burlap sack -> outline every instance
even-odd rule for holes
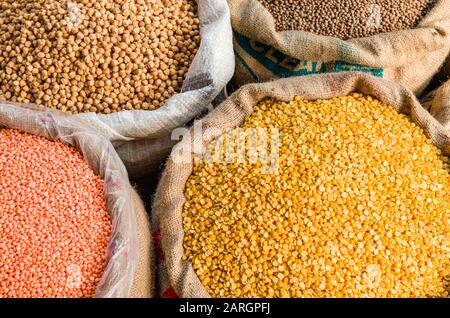
[[[113,147],[106,139],[83,128],[82,123],[69,115],[54,115],[50,116],[40,108],[19,106],[3,102],[0,106],[0,128],[13,128],[33,134],[43,136],[52,140],[58,140],[77,148],[94,171],[104,179],[105,197],[108,211],[110,212],[113,228],[107,251],[107,262],[104,273],[96,291],[96,297],[152,297],[154,288],[152,248],[152,241],[150,235],[150,224],[142,202],[134,189],[130,185],[126,169]]]
[[[435,88],[436,86],[440,86],[444,84],[447,80],[450,80],[450,55],[449,55],[437,74],[435,76],[430,84],[430,88]],[[426,96],[421,96],[422,100]],[[428,95],[430,94],[427,91]]]
[[[273,18],[267,9],[257,0],[228,0],[234,34],[234,46],[236,62],[236,69],[233,81],[238,85],[254,82],[262,82],[282,77],[299,76],[318,73],[350,71],[365,72],[400,83],[420,95],[434,75],[438,71],[450,51],[450,0],[437,0],[435,6],[421,21],[417,27],[413,29],[375,35],[369,37],[343,40],[333,37],[321,36],[303,31],[292,31],[276,32]]]
[[[194,134],[193,127],[189,132],[194,145],[206,145],[221,134],[221,131],[238,126],[243,122],[244,117],[251,114],[256,103],[266,97],[270,97],[287,102],[292,100],[294,96],[299,96],[305,99],[326,99],[346,95],[352,92],[359,92],[373,96],[382,102],[394,106],[399,112],[409,114],[411,119],[423,128],[425,132],[438,147],[446,154],[450,155],[450,133],[423,108],[411,91],[394,82],[384,80],[362,73],[346,72],[348,73],[314,75],[305,77],[294,77],[261,84],[251,84],[244,86],[230,97],[211,113],[201,120],[202,134]],[[192,171],[194,155],[198,155],[192,148],[189,138],[184,138],[174,148],[168,160],[157,190],[153,207],[152,226],[160,249],[158,259],[158,269],[160,277],[160,291],[162,296],[197,297],[209,297],[208,292],[198,279],[190,262],[182,260],[183,250],[183,239],[182,208],[185,201],[184,191],[186,182]]]
[[[133,201],[133,206],[136,212],[137,228],[137,232],[139,247],[139,257],[130,292],[128,297],[133,298],[154,298],[155,278],[156,269],[154,263],[154,247],[151,235],[149,218],[142,201],[136,191],[133,189],[132,193]]]
[[[443,69],[444,75],[448,78],[450,78],[450,54],[447,58],[446,62],[444,64]]]
[[[85,127],[96,131],[111,141],[125,164],[131,176],[140,176],[153,172],[158,165],[162,163],[176,142],[171,140],[171,133],[174,128],[182,126],[209,108],[212,101],[221,91],[232,77],[234,69],[234,60],[232,44],[232,35],[229,11],[226,0],[196,0],[198,4],[198,11],[200,23],[201,43],[198,51],[188,71],[180,93],[173,96],[167,101],[163,107],[153,111],[138,110],[124,111],[107,115],[91,113],[80,114],[72,116]]]
[[[437,89],[433,91],[426,96],[421,100],[423,107],[429,111],[433,117],[435,117],[442,126],[450,132],[450,80],[449,80]]]

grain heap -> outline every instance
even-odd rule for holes
[[[448,280],[450,272],[449,237],[450,182],[448,161],[424,134],[422,130],[402,114],[398,114],[394,108],[362,94],[355,93],[348,96],[324,100],[308,101],[297,98],[288,103],[266,100],[259,103],[252,114],[246,118],[240,128],[277,128],[280,132],[279,162],[277,173],[261,174],[262,162],[227,163],[202,161],[194,164],[193,172],[186,183],[183,217],[185,259],[190,260],[199,279],[212,297],[446,297],[448,293]],[[216,155],[225,141],[224,135],[208,146],[208,152]]]
[[[364,37],[380,33],[397,31],[415,27],[432,7],[437,0],[414,0],[410,1],[392,0],[339,0],[325,1],[303,0],[259,0],[269,11],[275,19],[276,29],[280,31],[291,30],[303,30],[326,36],[332,36],[344,39]]]
[[[0,136],[0,297],[93,297],[97,286],[102,276],[106,258],[106,251],[112,228],[109,214],[106,210],[103,189],[103,181],[90,168],[78,151],[60,142],[53,142],[43,137],[26,134],[16,130],[1,129]]]
[[[108,113],[135,109],[152,110],[162,106],[169,97],[180,91],[183,80],[200,44],[199,25],[195,2],[191,0],[97,0],[55,0],[47,1],[25,0],[0,0],[0,100],[27,103],[31,102],[75,114],[82,112]]]

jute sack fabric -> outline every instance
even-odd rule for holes
[[[102,135],[112,143],[126,166],[130,175],[138,177],[151,173],[162,163],[176,142],[171,140],[172,129],[186,125],[190,120],[208,110],[212,101],[221,91],[232,77],[234,70],[234,58],[232,44],[232,35],[229,11],[226,0],[196,0],[198,7],[201,43],[198,51],[190,67],[182,86],[180,93],[173,96],[160,108],[152,111],[138,110],[123,111],[111,114],[105,114],[85,113],[73,115],[73,120],[77,120],[85,127],[93,130]],[[49,111],[49,115],[56,112]]]
[[[47,112],[37,107],[27,107],[9,103],[1,103],[0,108],[0,128],[11,128],[20,130],[28,133],[45,137],[51,140],[59,140],[78,149],[92,169],[104,179],[104,189],[107,209],[111,216],[112,226],[112,233],[107,250],[107,263],[101,280],[96,291],[96,297],[152,297],[154,288],[154,279],[152,275],[153,263],[152,253],[153,254],[149,220],[143,204],[138,195],[129,182],[128,175],[125,167],[110,142],[104,138],[85,129],[82,124],[75,117],[63,114],[49,116]]]
[[[447,58],[446,62],[444,63],[443,70],[445,76],[447,76],[447,78],[450,78],[450,54]]]
[[[136,211],[137,227],[137,233],[139,244],[139,259],[133,281],[129,297],[132,298],[153,298],[155,295],[155,282],[156,278],[155,276],[156,272],[154,254],[154,247],[151,234],[149,218],[142,201],[136,191],[133,190],[132,194],[133,200],[133,205]]]
[[[443,127],[449,131],[450,131],[450,79],[438,88],[423,98],[422,101],[424,108],[428,109],[432,116],[436,118]]]
[[[439,71],[435,76],[433,79],[433,82],[438,83],[441,85],[448,80],[450,80],[450,55],[449,55]],[[425,96],[420,97],[423,99]],[[435,87],[434,84],[433,87]],[[430,93],[426,94],[429,95],[429,94]]]
[[[185,135],[182,141],[175,146],[167,162],[155,195],[152,220],[152,228],[158,235],[160,250],[158,269],[160,280],[160,291],[163,296],[196,297],[209,297],[209,294],[198,278],[190,262],[182,260],[183,252],[183,239],[184,235],[182,217],[182,211],[185,200],[184,192],[185,184],[193,169],[193,160],[202,154],[199,146],[205,146],[228,129],[233,128],[243,123],[244,117],[250,115],[258,101],[268,97],[287,102],[295,96],[310,100],[331,98],[346,95],[353,92],[358,92],[373,96],[382,102],[393,106],[398,112],[408,114],[413,121],[422,127],[427,135],[445,154],[450,155],[450,133],[420,105],[413,92],[396,83],[377,78],[363,73],[347,72],[343,73],[324,74],[301,77],[293,77],[260,84],[249,84],[242,87],[203,119],[196,125],[201,128],[201,133],[194,133],[194,127]]]
[[[234,44],[236,64],[234,83],[240,85],[252,82],[262,82],[282,77],[307,75],[317,73],[351,71],[365,72],[397,82],[412,90],[419,96],[442,65],[450,50],[450,0],[437,0],[433,8],[420,22],[417,28],[346,40],[342,40],[334,37],[322,36],[304,31],[289,31],[277,32],[273,18],[267,9],[257,0],[228,0],[234,34]]]

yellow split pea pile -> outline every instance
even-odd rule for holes
[[[180,91],[183,81],[200,43],[199,24],[195,2],[191,0],[53,0],[0,0],[0,100],[27,103],[31,102],[71,113],[89,112],[106,113],[136,109],[151,110],[162,106],[169,97]]]
[[[60,142],[54,142],[42,137],[26,134],[17,130],[0,129],[0,298],[13,297],[93,297],[97,286],[101,279],[106,261],[107,248],[112,228],[104,197],[102,179],[94,173],[77,150]]]
[[[261,174],[263,162],[223,163],[204,160],[195,164],[185,190],[186,201],[183,212],[185,259],[190,260],[201,282],[213,297],[447,297],[450,269],[450,231],[449,222],[450,200],[450,184],[448,159],[428,140],[421,129],[393,108],[369,97],[356,93],[349,96],[324,100],[309,101],[296,98],[288,103],[266,100],[259,103],[239,128],[275,128],[280,131],[278,169],[272,173]],[[210,144],[208,150],[214,153],[217,145],[224,142],[223,135],[217,144]]]

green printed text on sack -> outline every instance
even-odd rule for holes
[[[336,61],[330,62],[301,60],[288,56],[281,52],[270,46],[250,39],[236,32],[234,34],[237,45],[264,67],[274,74],[277,77],[301,76],[311,74],[332,72],[355,71],[370,73],[375,76],[379,77],[383,77],[383,68],[374,68],[358,64],[349,63],[344,61]],[[249,71],[254,77],[256,76],[252,69],[246,62],[244,58],[240,56],[239,52],[235,51],[238,59]]]

